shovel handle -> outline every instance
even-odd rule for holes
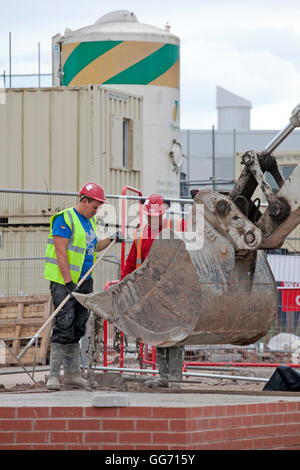
[[[70,293],[65,298],[55,310],[42,326],[25,347],[19,354],[17,357],[19,359],[23,356],[28,349],[32,346],[36,339],[57,314],[68,301],[71,297]],[[102,259],[105,255],[112,247],[116,242],[114,239],[105,249],[93,265],[85,274],[80,280],[77,285],[77,287],[80,287],[81,285]]]

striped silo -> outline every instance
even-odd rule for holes
[[[161,29],[150,25],[139,23],[134,13],[121,10],[104,15],[95,24],[73,31],[66,29],[64,36],[58,35],[53,38],[53,73],[54,85],[75,86],[93,84],[100,84],[116,90],[129,92],[143,96],[143,178],[142,187],[144,194],[158,192],[170,197],[179,196],[179,176],[181,157],[181,148],[179,142],[179,114],[180,97],[179,93],[180,75],[180,43],[179,38],[170,33],[169,28]]]

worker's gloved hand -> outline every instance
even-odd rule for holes
[[[78,288],[76,284],[72,281],[71,281],[67,283],[66,282],[65,286],[69,294],[73,294],[71,293],[74,292],[78,291]]]
[[[119,231],[115,233],[110,236],[110,241],[111,241],[115,240],[117,244],[118,243],[121,243],[125,241],[123,234]]]

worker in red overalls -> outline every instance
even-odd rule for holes
[[[166,209],[163,197],[159,194],[155,193],[149,196],[146,200],[143,207],[144,212],[147,215],[148,223],[145,225],[136,229],[134,233],[134,240],[124,266],[121,273],[121,280],[140,266],[146,258],[154,240],[163,228],[168,228],[168,221],[163,217]]]
[[[143,207],[144,212],[147,216],[148,223],[145,225],[136,229],[134,233],[134,239],[124,267],[121,273],[121,280],[140,266],[147,257],[154,240],[164,228],[172,228],[173,223],[164,216],[166,209],[163,197],[159,194],[155,193],[149,196],[146,200]],[[166,359],[168,356],[168,348],[160,347],[156,347],[156,359],[161,378],[157,381],[158,385],[164,386],[168,386],[167,373],[167,366]],[[181,230],[183,224],[181,219],[175,223],[177,230]]]

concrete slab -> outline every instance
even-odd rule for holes
[[[108,394],[100,393],[96,393],[92,398],[92,406],[95,407],[126,407],[129,405],[129,401],[128,394],[118,394],[112,393]]]
[[[119,392],[118,396],[128,399],[128,406],[145,407],[188,407],[211,406],[239,404],[268,403],[282,401],[300,401],[299,393],[296,395],[278,394],[278,392],[271,396],[270,394],[251,395],[223,393],[216,393],[212,394],[208,393],[151,393]],[[96,396],[109,397],[115,395],[115,392],[107,391],[100,391],[70,390],[68,391],[59,391],[39,393],[9,393],[11,392],[0,393],[0,407],[71,407],[88,407],[93,406],[93,402]]]

